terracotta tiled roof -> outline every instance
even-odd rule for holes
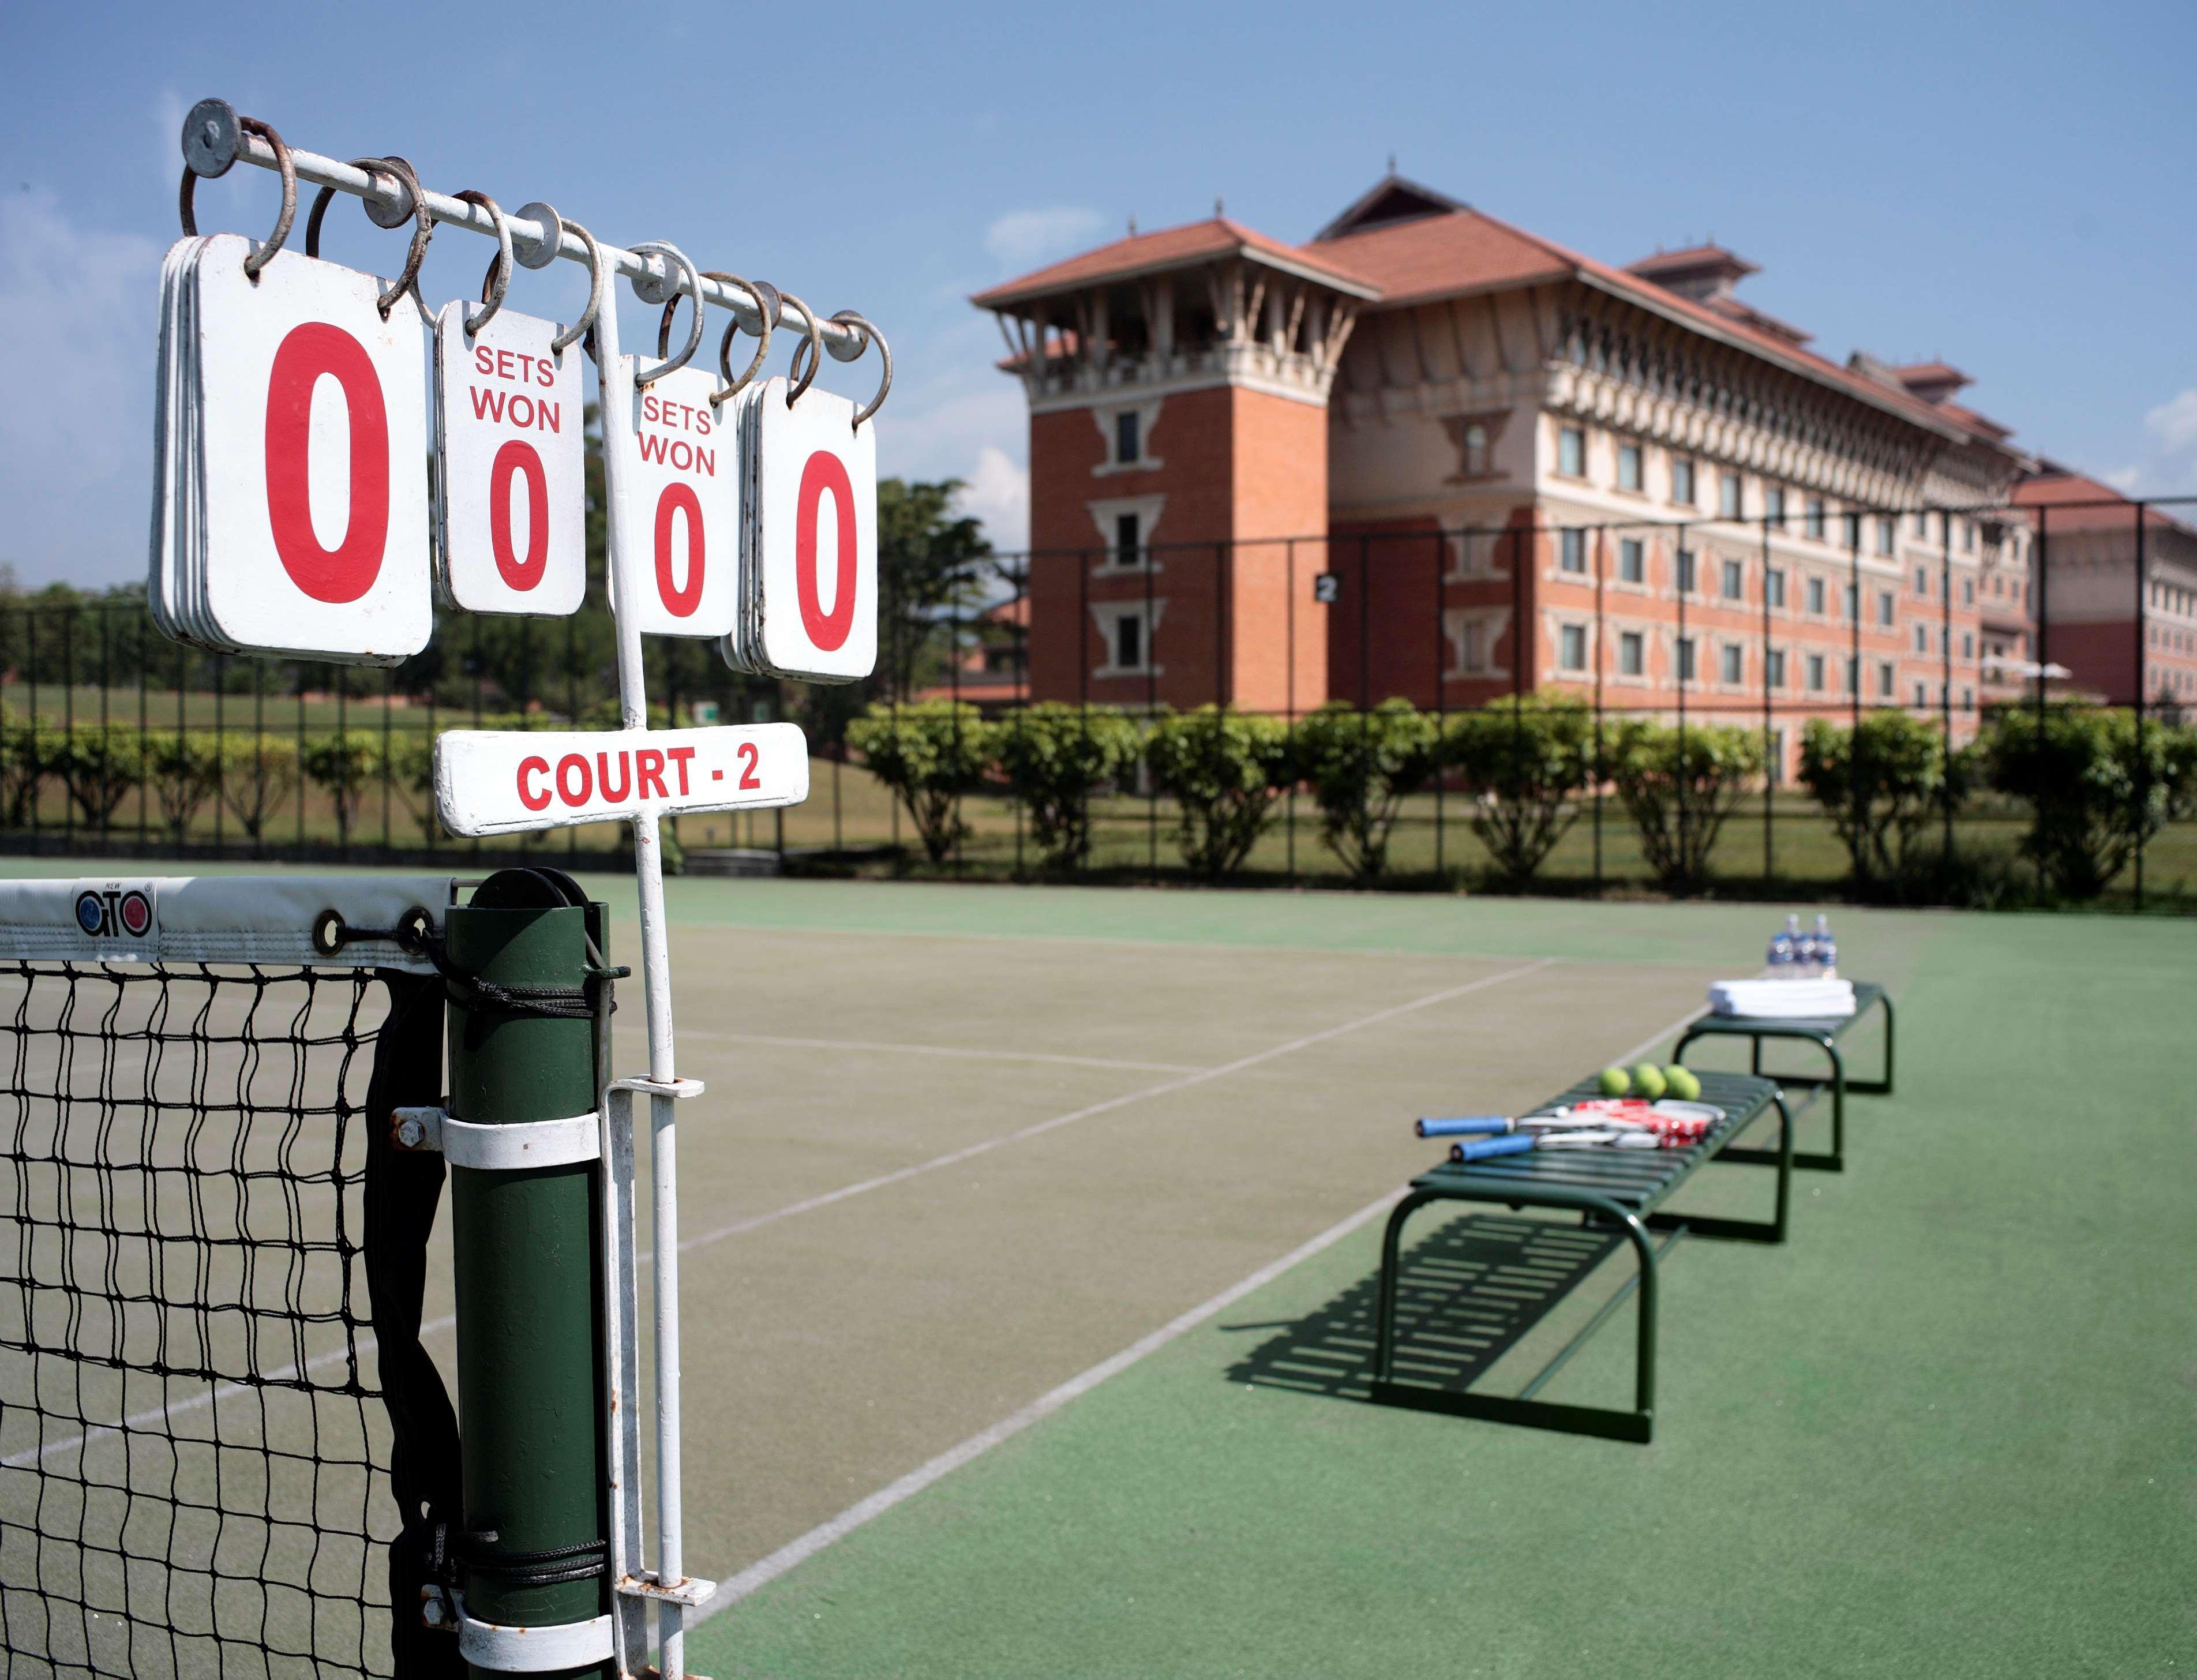
[[[1944,383],[1964,385],[1974,383],[1973,377],[1942,360],[1895,366],[1892,371],[1896,376],[1910,385],[1928,385]]]
[[[1716,266],[1726,267],[1736,275],[1759,273],[1759,266],[1721,246],[1707,243],[1670,252],[1660,252],[1627,265],[1629,271],[1650,278],[1671,272],[1703,270]]]
[[[2124,493],[2087,475],[2065,470],[2054,470],[2019,481],[2011,497],[2016,507],[2051,509],[2048,530],[2134,530],[2136,502]],[[2189,527],[2157,507],[2146,509],[2147,528],[2197,536]]]
[[[1284,244],[1222,217],[1127,237],[1039,269],[975,295],[971,301],[979,307],[992,308],[1105,279],[1152,273],[1225,256],[1249,254],[1328,281],[1340,289],[1370,297],[1377,288],[1376,284],[1329,256]]]
[[[1941,432],[1962,429],[1938,409],[1906,391],[1871,380],[1771,332],[1735,320],[1640,276],[1589,258],[1475,210],[1463,210],[1316,243],[1311,251],[1332,254],[1382,286],[1382,310],[1483,290],[1568,277],[1582,279],[1654,310],[1711,330],[1790,368]]]

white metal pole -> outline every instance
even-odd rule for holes
[[[667,1587],[685,1580],[681,1537],[679,1316],[675,1100],[666,1093],[651,1092],[654,1347],[657,1429],[658,1579]],[[620,466],[630,427],[631,376],[620,355],[615,295],[606,295],[594,323],[603,449],[609,568],[614,609],[622,717],[626,729],[646,729],[648,723],[641,639],[632,608],[644,586],[638,559],[619,542],[621,502],[626,489]],[[650,1080],[668,1084],[677,1077],[658,815],[641,810],[633,823]],[[659,1670],[664,1680],[682,1680],[684,1607],[668,1601],[661,1604]]]

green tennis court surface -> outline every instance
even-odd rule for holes
[[[1357,1675],[2177,1674],[2197,1644],[2186,1551],[2193,1508],[2193,1103],[2181,1073],[2192,949],[2177,925],[2100,918],[1837,914],[1847,969],[1890,983],[1902,1007],[1899,1095],[1852,1104],[1847,1173],[1797,1179],[1793,1241],[1783,1249],[1684,1241],[1666,1261],[1656,1443],[1644,1448],[1368,1407],[1361,1393],[1382,1199],[1439,1152],[1407,1133],[1413,1115],[1505,1109],[1637,1048],[1666,1049],[1712,979],[1753,970],[1778,908],[680,880],[670,884],[682,1071],[710,1082],[681,1126],[689,1563],[738,1594],[689,1642],[693,1666],[713,1676]],[[1493,1389],[1522,1382],[1596,1306],[1628,1263],[1501,1216],[1423,1225],[1424,1266],[1475,1270],[1510,1305],[1485,1335]],[[1622,1317],[1562,1370],[1548,1399],[1622,1402],[1630,1335]],[[1759,1212],[1767,1174],[1713,1167],[1685,1206]],[[637,995],[620,1012],[621,1063],[639,1063]],[[631,883],[604,877],[596,889],[623,910]]]

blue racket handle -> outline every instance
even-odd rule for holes
[[[1508,1116],[1484,1115],[1444,1118],[1422,1118],[1416,1122],[1416,1134],[1422,1138],[1476,1134],[1500,1134],[1510,1131],[1512,1123]]]
[[[1531,1134],[1515,1134],[1451,1146],[1450,1158],[1452,1162],[1460,1164],[1509,1155],[1530,1151],[1536,1147],[1536,1140]]]

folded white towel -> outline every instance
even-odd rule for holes
[[[1856,1009],[1852,983],[1846,980],[1806,978],[1723,980],[1711,984],[1708,998],[1713,1011],[1719,1016],[1799,1019],[1828,1019],[1852,1016]]]

